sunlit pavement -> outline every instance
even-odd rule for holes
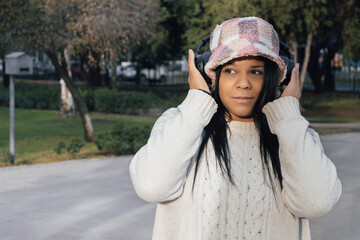
[[[137,197],[130,182],[128,167],[131,156],[126,157],[70,161],[41,165],[14,167],[0,169],[0,181],[1,185],[0,194],[0,240],[29,240],[52,239],[65,240],[92,239],[105,240],[109,239],[130,240],[136,239],[143,240],[151,238],[155,208],[155,204],[147,203]]]
[[[40,165],[0,168],[0,240],[7,240],[40,240],[45,239],[72,240],[84,239],[115,240],[140,240],[151,239],[152,230],[156,204],[143,202],[134,191],[129,177],[128,166],[132,156],[125,156],[102,159],[79,160]],[[343,185],[343,193],[339,202],[329,214],[323,218],[311,220],[312,240],[355,240],[360,236],[360,212],[358,203],[360,198],[360,183],[359,179],[360,167],[360,133],[329,135],[321,138],[326,152],[336,165]]]

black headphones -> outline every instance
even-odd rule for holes
[[[200,53],[200,49],[204,46],[210,42],[210,35],[208,35],[203,38],[201,43],[197,46],[195,54],[195,63],[196,67],[202,75],[209,86],[212,82],[211,79],[207,75],[204,68],[209,59],[211,55],[210,51],[203,52],[205,53]],[[294,57],[291,53],[288,46],[283,42],[279,40],[280,46],[280,52],[279,54],[282,59],[285,63],[287,67],[287,72],[286,77],[282,83],[279,86],[288,85],[289,82],[291,77],[291,72],[294,67]]]

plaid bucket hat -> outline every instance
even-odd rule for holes
[[[217,25],[211,34],[210,43],[210,49],[212,54],[208,62],[205,66],[205,72],[212,80],[212,86],[214,86],[216,77],[215,70],[218,66],[222,65],[236,58],[248,56],[262,56],[269,59],[278,65],[280,72],[280,82],[284,80],[286,76],[286,65],[279,55],[279,40],[278,35],[271,24],[260,18],[256,17],[245,17],[243,18],[236,18],[225,21],[221,25]]]

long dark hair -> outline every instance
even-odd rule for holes
[[[254,105],[252,113],[256,127],[260,137],[260,149],[262,160],[268,171],[272,187],[274,190],[274,183],[270,173],[269,162],[270,158],[274,174],[274,175],[278,180],[282,189],[282,177],[279,156],[278,152],[279,148],[279,144],[277,136],[271,133],[267,121],[265,114],[262,111],[263,106],[267,103],[275,100],[277,92],[278,80],[280,75],[278,65],[266,58],[261,58],[264,62],[264,77],[262,87],[257,100]],[[228,121],[225,117],[231,118],[230,114],[220,100],[219,91],[219,80],[221,72],[223,66],[220,66],[215,70],[216,74],[216,79],[215,88],[212,92],[212,95],[218,105],[217,111],[212,118],[209,123],[204,129],[200,146],[196,158],[196,162],[193,186],[194,186],[201,157],[204,152],[208,141],[211,139],[218,164],[223,174],[226,174],[233,185],[234,183],[231,173],[230,153],[228,144],[227,135]]]

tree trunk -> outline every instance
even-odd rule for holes
[[[85,140],[88,142],[93,142],[94,140],[93,132],[93,128],[91,120],[86,103],[85,102],[80,93],[69,77],[66,64],[62,64],[61,66],[57,60],[55,51],[47,50],[45,50],[45,52],[54,65],[60,76],[64,81],[68,89],[71,93],[75,102],[77,108],[80,114],[80,115],[84,129],[85,135]],[[64,57],[64,52],[61,52],[62,56]]]
[[[69,118],[78,116],[78,113],[71,93],[67,87],[65,81],[61,78],[60,80],[61,92],[60,107],[59,114],[61,117],[65,117]],[[66,63],[67,74],[68,74],[71,79],[72,75],[70,63],[70,57],[67,49],[65,49],[64,52],[64,59]]]
[[[307,38],[305,52],[304,60],[300,76],[300,90],[302,91],[305,80],[307,68],[308,66],[310,55],[310,51],[313,35],[314,34],[310,31],[307,36]]]
[[[289,42],[289,48],[291,52],[294,56],[294,62],[296,63],[298,62],[298,58],[297,41],[294,33],[290,33]]]
[[[92,89],[92,90],[96,87],[102,86],[102,82],[101,69],[99,65],[99,64],[101,60],[101,56],[100,54],[93,51],[91,51],[91,55],[93,59],[91,64],[90,62],[89,65],[89,75],[88,79],[90,84],[90,89]],[[95,63],[97,64],[94,64]]]
[[[83,81],[84,79],[88,85],[89,80],[88,79],[88,75],[87,77],[86,70],[84,68],[85,61],[82,59],[80,59],[80,75]]]
[[[101,76],[100,72],[101,70],[99,66],[90,66],[89,69],[89,78],[90,87],[92,90],[96,87],[101,86]]]
[[[311,48],[311,52],[310,57],[309,64],[307,69],[310,77],[315,87],[315,93],[320,93],[321,91],[321,72],[319,64],[320,49],[320,45],[317,43],[312,47]]]
[[[355,68],[355,72],[353,82],[353,91],[356,92],[356,84],[358,72],[358,65],[356,64]]]
[[[113,61],[111,62],[112,66],[112,71],[110,85],[112,90],[113,89],[117,88],[117,83],[116,85],[117,80],[116,69],[117,71],[116,67],[117,67],[116,61]]]
[[[76,110],[75,103],[70,91],[69,90],[66,86],[66,84],[64,80],[60,78],[61,93],[60,106],[59,115],[62,117],[70,118],[72,117],[76,117],[78,116],[78,112]]]
[[[335,89],[335,79],[333,75],[332,70],[331,62],[334,57],[335,53],[335,48],[331,42],[328,47],[327,55],[326,56],[324,66],[325,76],[324,85],[324,89],[330,91],[334,91]]]

